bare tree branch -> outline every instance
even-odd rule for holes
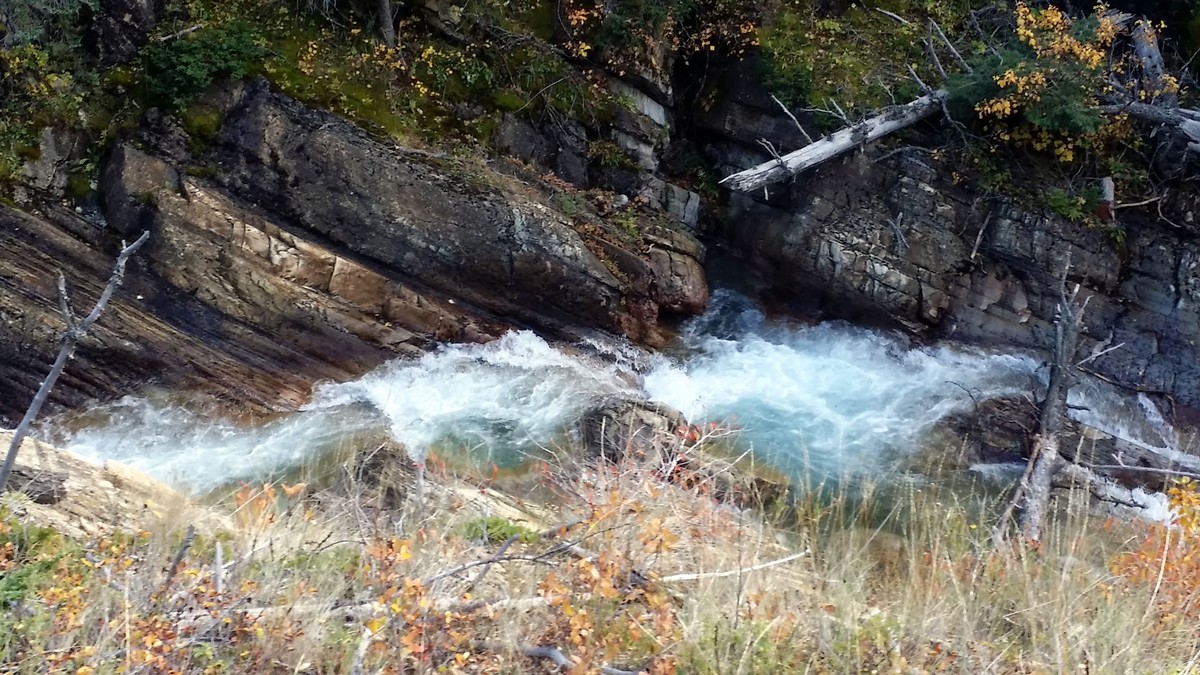
[[[107,306],[112,296],[123,281],[125,266],[128,260],[148,239],[150,232],[146,231],[132,244],[125,247],[118,256],[111,276],[92,311],[81,321],[77,321],[64,295],[60,300],[67,326],[58,355],[50,370],[14,433],[3,465],[0,469],[0,492],[4,491],[21,445],[31,426],[68,361],[73,355],[78,342],[99,318]],[[59,283],[60,291],[65,291],[65,280]]]

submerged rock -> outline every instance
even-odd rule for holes
[[[706,438],[703,430],[688,423],[683,414],[666,404],[615,397],[599,403],[582,416],[578,425],[586,456],[615,464],[625,463],[650,464],[666,480],[710,490],[712,498],[744,507],[772,508],[784,504],[790,493],[790,480],[768,467],[758,465],[750,452],[734,457],[717,448],[715,440]]]

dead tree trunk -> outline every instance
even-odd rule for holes
[[[396,48],[395,16],[393,12],[392,0],[377,0],[376,8],[377,20],[379,24],[380,35],[385,45],[389,48]]]
[[[1064,422],[1067,396],[1075,376],[1074,354],[1087,302],[1078,302],[1079,284],[1069,296],[1065,289],[1065,272],[1064,282],[1056,312],[1054,348],[1046,397],[1041,408],[1039,427],[1030,456],[1028,466],[999,525],[997,538],[1002,539],[1013,513],[1018,513],[1018,523],[1025,539],[1032,542],[1040,541],[1042,527],[1048,508],[1053,479],[1066,464],[1060,453],[1060,435]]]
[[[60,308],[67,326],[58,355],[49,373],[41,385],[14,434],[3,464],[0,468],[0,494],[4,491],[22,443],[30,427],[46,401],[51,390],[73,354],[78,342],[98,319],[107,306],[112,296],[123,281],[125,266],[128,260],[149,238],[149,230],[137,240],[123,249],[118,256],[111,276],[91,312],[81,321],[77,319],[70,305],[65,281],[60,272],[58,283]]]
[[[894,132],[910,126],[941,110],[948,93],[945,89],[940,89],[906,104],[892,107],[880,114],[814,142],[800,149],[746,170],[728,176],[720,182],[733,190],[749,192],[770,184],[784,180],[801,171],[813,167],[862,145],[884,137]]]

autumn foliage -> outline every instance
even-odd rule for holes
[[[1134,550],[1116,557],[1111,564],[1113,572],[1129,582],[1135,588],[1153,588],[1150,608],[1166,626],[1182,623],[1200,626],[1200,483],[1185,477],[1169,489],[1167,493],[1176,518],[1172,524],[1155,526]]]

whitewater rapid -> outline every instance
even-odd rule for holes
[[[253,427],[169,403],[129,398],[88,411],[85,424],[78,417],[45,426],[42,436],[89,458],[119,460],[177,485],[200,492],[239,481],[270,480],[362,444],[392,438],[417,460],[431,453],[459,455],[483,466],[515,467],[573,442],[573,423],[598,400],[612,396],[634,397],[673,405],[695,423],[714,421],[738,428],[740,444],[785,471],[811,479],[887,471],[893,461],[917,449],[928,431],[948,414],[968,410],[976,401],[1031,391],[1036,385],[1039,361],[1030,356],[950,345],[916,346],[900,335],[836,322],[804,325],[769,319],[743,295],[718,290],[707,313],[685,324],[675,345],[665,353],[650,354],[617,340],[594,339],[568,348],[557,348],[529,331],[517,331],[485,345],[448,345],[420,358],[394,361],[354,381],[319,385],[303,410]]]

